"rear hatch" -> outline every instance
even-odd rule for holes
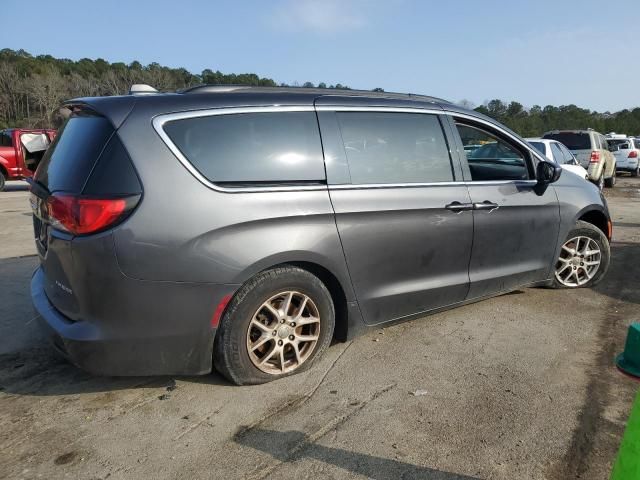
[[[612,152],[616,160],[616,166],[619,168],[626,168],[630,163],[635,165],[639,153],[633,148],[634,146],[631,139],[614,139],[608,138],[607,143],[611,146],[618,148]]]
[[[45,293],[52,304],[71,320],[77,320],[80,314],[79,302],[76,293],[76,286],[86,278],[86,270],[73,255],[74,238],[89,237],[106,231],[124,219],[138,203],[142,191],[140,183],[127,154],[109,120],[90,111],[76,111],[66,122],[45,154],[32,181],[30,198],[33,215],[34,234],[41,265],[45,275]]]
[[[592,148],[590,136],[588,132],[572,131],[565,131],[561,132],[546,133],[543,138],[548,139],[552,139],[564,144],[574,155],[579,163],[583,168],[588,169],[591,158]]]

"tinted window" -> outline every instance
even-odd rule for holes
[[[561,164],[565,163],[564,156],[558,145],[559,144],[553,143],[551,145],[551,150],[553,155],[553,159],[556,163]]]
[[[414,183],[444,182],[453,180],[452,168],[448,148],[440,122],[435,115],[404,113],[362,112],[338,112],[337,116],[344,144],[352,183],[357,184]]]
[[[72,116],[64,125],[46,152],[37,170],[35,179],[49,189],[50,192],[59,191],[64,191],[72,193],[80,193],[98,157],[114,130],[108,120],[103,117],[95,116]]]
[[[533,141],[529,142],[535,149],[541,153],[541,154],[546,156],[546,147],[544,143],[542,142],[538,142]]]
[[[529,178],[527,163],[524,154],[517,148],[483,129],[457,123],[457,128],[464,146],[471,145],[481,145],[470,153],[465,150],[468,164],[471,172],[472,180],[477,181],[508,180],[520,180]]]
[[[10,133],[4,132],[0,132],[0,146],[7,147],[12,147],[12,138]]]
[[[545,134],[542,138],[555,140],[562,143],[571,150],[591,150],[591,142],[589,133],[585,132],[573,133],[575,132],[560,132],[558,133],[553,133]]]
[[[186,158],[205,177],[215,183],[241,183],[264,182],[268,183],[324,181],[325,175],[320,138],[315,112],[278,112],[274,113],[256,113],[208,116],[173,121],[166,124],[164,130]]]

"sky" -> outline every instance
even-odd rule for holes
[[[45,54],[77,60],[84,57],[147,64],[153,62],[198,73],[207,68],[228,73],[253,73],[282,82],[340,83],[355,88],[417,93],[458,101],[465,99],[479,105],[490,99],[515,100],[525,105],[575,105],[600,111],[613,111],[640,106],[640,31],[637,0],[526,0],[245,0],[155,0],[46,0],[0,0],[3,21],[0,30],[0,48],[24,49],[35,55]]]

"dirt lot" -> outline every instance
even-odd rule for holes
[[[628,323],[640,320],[640,180],[626,177],[607,193],[615,224],[612,265],[607,279],[596,290],[562,291],[528,289],[389,328],[377,330],[350,343],[332,345],[323,361],[309,372],[263,386],[235,388],[217,376],[170,378],[95,378],[56,358],[38,331],[28,292],[29,277],[36,265],[26,187],[11,183],[7,192],[0,193],[0,478],[259,478],[491,479],[607,479],[638,383],[618,373],[613,364],[614,354],[622,349]]]

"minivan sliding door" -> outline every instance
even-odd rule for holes
[[[333,111],[331,107],[318,107],[330,195],[338,229],[355,292],[366,323],[375,324],[404,317],[462,301],[466,296],[469,282],[468,271],[472,240],[472,215],[467,187],[460,181],[460,165],[452,160],[439,115],[389,110],[368,110]]]

